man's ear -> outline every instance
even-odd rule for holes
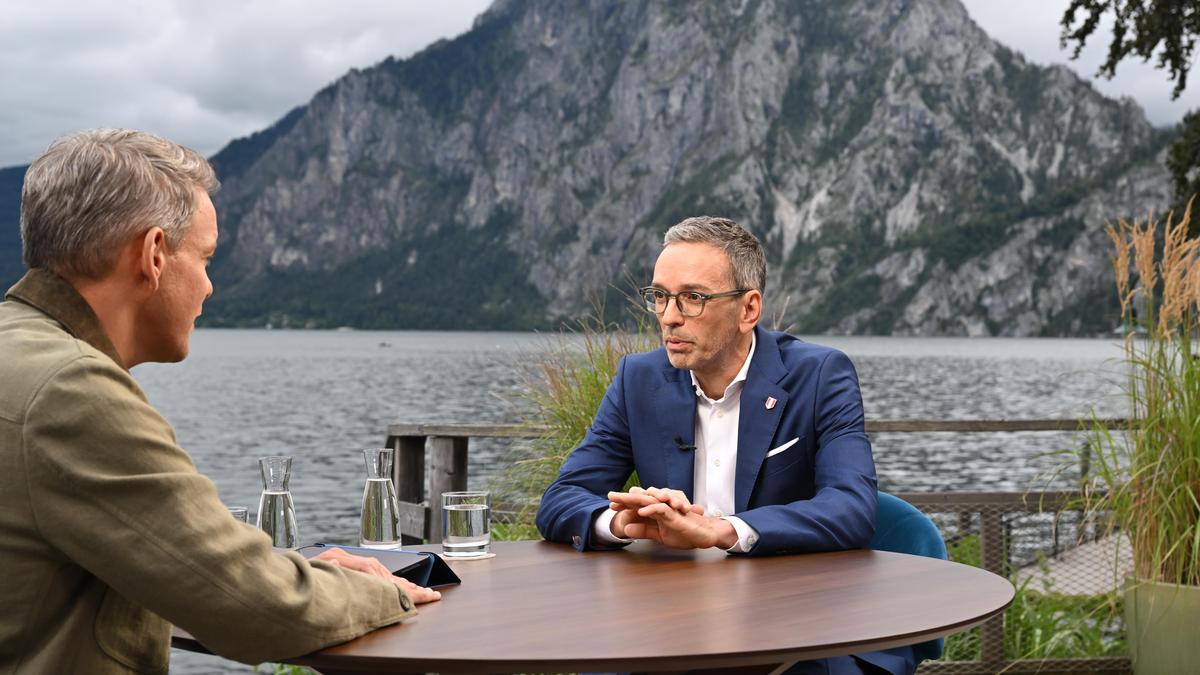
[[[761,291],[755,290],[750,290],[743,297],[741,323],[744,332],[749,332],[760,321],[763,304],[763,297]]]
[[[151,227],[138,240],[140,244],[140,253],[138,261],[138,271],[145,282],[149,284],[150,289],[154,292],[158,289],[168,253],[165,233],[161,227]]]

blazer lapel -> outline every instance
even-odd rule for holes
[[[735,503],[736,513],[747,509],[758,474],[787,404],[788,393],[777,384],[788,373],[781,360],[776,340],[763,329],[756,327],[756,347],[742,392],[740,402],[735,493]]]
[[[656,487],[668,487],[683,491],[690,501],[693,497],[694,477],[696,396],[687,371],[671,367],[663,371],[663,380],[656,398],[656,414],[668,484]]]

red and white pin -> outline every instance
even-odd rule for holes
[[[774,408],[778,400],[769,396],[765,401],[765,409],[770,410]]]

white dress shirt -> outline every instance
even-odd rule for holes
[[[735,378],[726,388],[721,398],[714,400],[706,395],[694,374],[690,372],[692,383],[698,399],[695,423],[695,446],[693,503],[705,506],[705,515],[723,518],[733,525],[739,540],[727,552],[747,552],[757,543],[757,532],[740,518],[731,515],[735,509],[735,487],[737,448],[741,393],[756,346],[756,339],[752,333],[751,349]],[[628,543],[633,540],[614,537],[611,532],[611,522],[617,512],[609,509],[600,514],[594,525],[593,536],[599,543],[612,545]]]

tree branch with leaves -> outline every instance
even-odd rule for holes
[[[1095,35],[1105,17],[1112,17],[1112,33],[1106,59],[1096,74],[1111,80],[1118,65],[1127,57],[1136,56],[1147,62],[1155,58],[1157,68],[1168,71],[1173,87],[1172,98],[1177,99],[1186,88],[1197,39],[1200,34],[1200,0],[1072,0],[1062,17],[1060,43],[1063,48],[1072,48],[1072,59],[1078,58],[1089,39]],[[1170,150],[1167,165],[1173,177],[1177,209],[1181,208],[1200,188],[1200,111],[1193,111],[1182,119],[1177,137]],[[1200,235],[1200,219],[1196,219],[1189,232],[1192,237]]]

